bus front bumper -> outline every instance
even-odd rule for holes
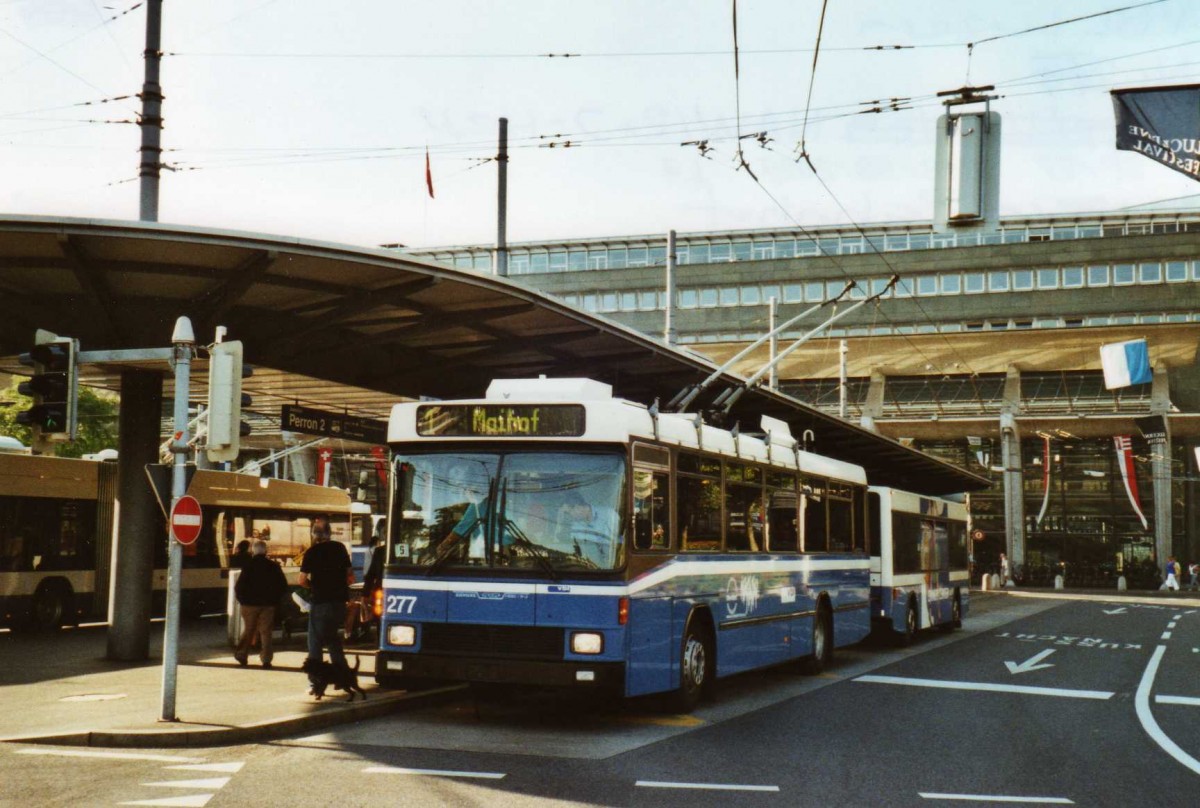
[[[534,685],[551,687],[624,689],[624,664],[620,662],[546,661],[483,658],[443,655],[392,653],[380,651],[376,660],[376,680],[386,684],[389,680],[428,679],[469,682]]]

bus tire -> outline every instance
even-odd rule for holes
[[[831,664],[833,656],[833,632],[831,615],[828,602],[822,599],[819,603],[817,611],[813,621],[811,643],[812,653],[800,661],[800,670],[805,675],[817,675],[821,673]]]
[[[960,591],[956,589],[954,593],[952,611],[952,618],[949,630],[961,628],[962,624],[961,596]]]
[[[33,630],[41,632],[47,632],[59,629],[66,623],[71,613],[70,603],[72,595],[68,584],[46,580],[39,586],[34,596],[30,617],[30,623]]]
[[[915,638],[918,628],[917,614],[915,604],[910,598],[905,617],[905,625],[903,630],[896,632],[895,637],[897,645],[901,647],[906,647],[912,644]]]
[[[711,633],[701,621],[693,617],[689,622],[680,649],[680,680],[678,688],[671,696],[668,703],[671,710],[677,713],[691,713],[699,703],[706,690],[711,688],[715,668],[712,647]]]

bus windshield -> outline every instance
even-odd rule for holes
[[[398,453],[395,458],[395,527],[388,556],[392,563],[425,567],[430,574],[443,566],[543,571],[556,578],[560,572],[615,570],[625,563],[621,511],[625,487],[625,459],[623,454],[551,451]]]

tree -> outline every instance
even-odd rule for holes
[[[118,432],[117,419],[118,399],[115,394],[80,386],[78,393],[78,435],[74,442],[55,443],[55,455],[62,457],[80,457],[85,454],[93,454],[105,449],[116,449],[118,444]],[[18,393],[19,377],[14,377],[9,387],[0,393],[0,434],[16,438],[28,446],[32,437],[30,428],[16,423],[16,416],[33,405],[31,399]]]

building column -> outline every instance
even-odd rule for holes
[[[1170,437],[1168,418],[1170,407],[1167,367],[1161,364],[1154,368],[1151,395],[1151,413],[1161,419],[1161,428],[1145,433],[1150,448],[1153,479],[1155,540],[1156,555],[1160,568],[1164,565],[1167,558],[1174,553],[1172,507],[1173,496],[1172,485],[1172,443]]]
[[[877,420],[883,417],[885,394],[886,377],[881,371],[872,369],[867,395],[861,411],[860,425],[864,428],[877,432]]]
[[[162,378],[160,373],[135,370],[122,371],[119,410],[118,522],[113,549],[113,580],[110,603],[110,623],[107,640],[107,659],[138,662],[148,658],[155,542],[166,542],[165,525],[159,514],[159,507],[146,476],[144,465],[157,462],[162,412]]]
[[[1000,417],[1000,439],[1003,473],[1005,532],[1007,555],[1013,569],[1020,572],[1025,562],[1025,522],[1023,472],[1020,436],[1015,415],[1020,411],[1020,371],[1011,365],[1007,372]]]

